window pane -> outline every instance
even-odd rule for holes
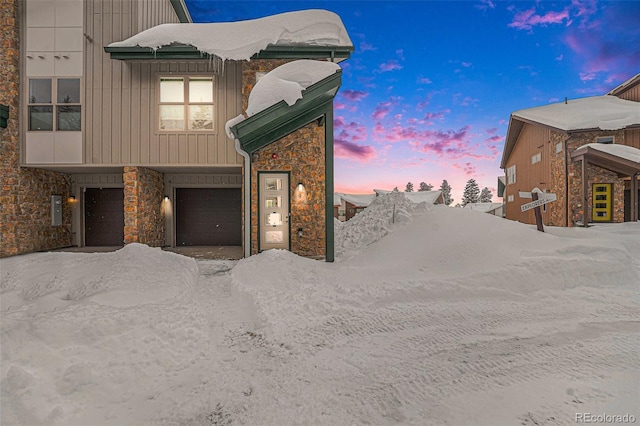
[[[161,78],[160,83],[160,102],[184,102],[184,83],[182,78]]]
[[[81,106],[57,106],[57,130],[64,131],[81,131]]]
[[[51,79],[29,79],[29,103],[52,103],[52,83]]]
[[[213,107],[210,105],[189,105],[189,129],[194,130],[213,130]]]
[[[160,128],[163,130],[184,130],[185,126],[184,109],[183,105],[160,105]]]
[[[29,106],[29,131],[53,131],[53,106]]]
[[[75,78],[73,79],[57,79],[57,103],[80,103],[80,79]]]
[[[195,102],[200,103],[213,102],[213,82],[212,78],[191,78],[189,81],[189,102]]]

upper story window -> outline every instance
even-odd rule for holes
[[[541,153],[537,153],[531,157],[531,164],[535,164],[541,161]]]
[[[28,119],[28,130],[33,131],[81,131],[80,78],[33,78],[29,80]]]
[[[614,142],[614,137],[612,136],[605,136],[603,137],[596,137],[596,141],[597,143],[608,144],[613,144]]]
[[[214,77],[162,76],[160,82],[159,128],[163,131],[214,131]]]
[[[507,184],[511,184],[516,183],[516,165],[515,165],[508,167],[506,171],[507,177]]]

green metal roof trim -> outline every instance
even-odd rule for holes
[[[323,116],[328,108],[332,110],[332,101],[341,84],[341,70],[310,86],[302,92],[302,98],[293,105],[289,106],[285,101],[281,101],[274,105],[262,111],[231,127],[233,133],[240,142],[242,149],[251,154],[257,150],[291,133],[309,123]]]
[[[190,45],[174,44],[173,45],[165,46],[155,50],[149,48],[136,46],[134,47],[104,47],[104,51],[110,54],[111,59],[126,60],[156,60],[160,59],[181,60],[208,59],[214,58],[215,56],[202,52]],[[322,58],[341,59],[348,59],[354,50],[353,46],[311,46],[297,45],[293,46],[271,45],[251,57],[251,59],[317,59]]]
[[[190,14],[183,0],[170,0],[171,5],[173,8],[181,24],[182,23],[191,23],[193,22],[191,18]]]
[[[9,106],[0,104],[0,127],[5,128],[7,127],[7,121],[9,117]]]

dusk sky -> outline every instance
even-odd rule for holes
[[[356,48],[352,56],[342,63],[343,84],[335,100],[335,192],[370,193],[374,189],[403,189],[410,180],[417,191],[420,182],[431,183],[437,189],[445,178],[453,188],[454,204],[460,201],[466,181],[474,177],[481,187],[489,187],[496,197],[497,177],[504,174],[499,168],[510,112],[574,98],[605,94],[640,71],[640,1],[632,1],[452,1],[243,1],[185,0],[194,22],[222,22],[252,19],[295,10],[326,9],[340,16]]]

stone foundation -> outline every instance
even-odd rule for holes
[[[165,237],[163,200],[164,196],[164,178],[163,174],[144,167],[124,167],[123,175],[124,187],[124,244],[137,243],[145,244],[154,247],[160,247],[164,245]]]
[[[71,191],[71,175],[36,169],[20,168],[20,147],[18,113],[19,109],[19,53],[18,0],[1,0],[0,5],[0,40],[2,40],[3,63],[0,69],[0,104],[9,105],[10,115],[7,128],[0,128],[0,175],[1,181],[0,208],[0,257],[68,246],[72,245],[71,222],[71,206],[69,202]],[[63,202],[63,224],[59,226],[51,226],[51,195],[61,195]]]

